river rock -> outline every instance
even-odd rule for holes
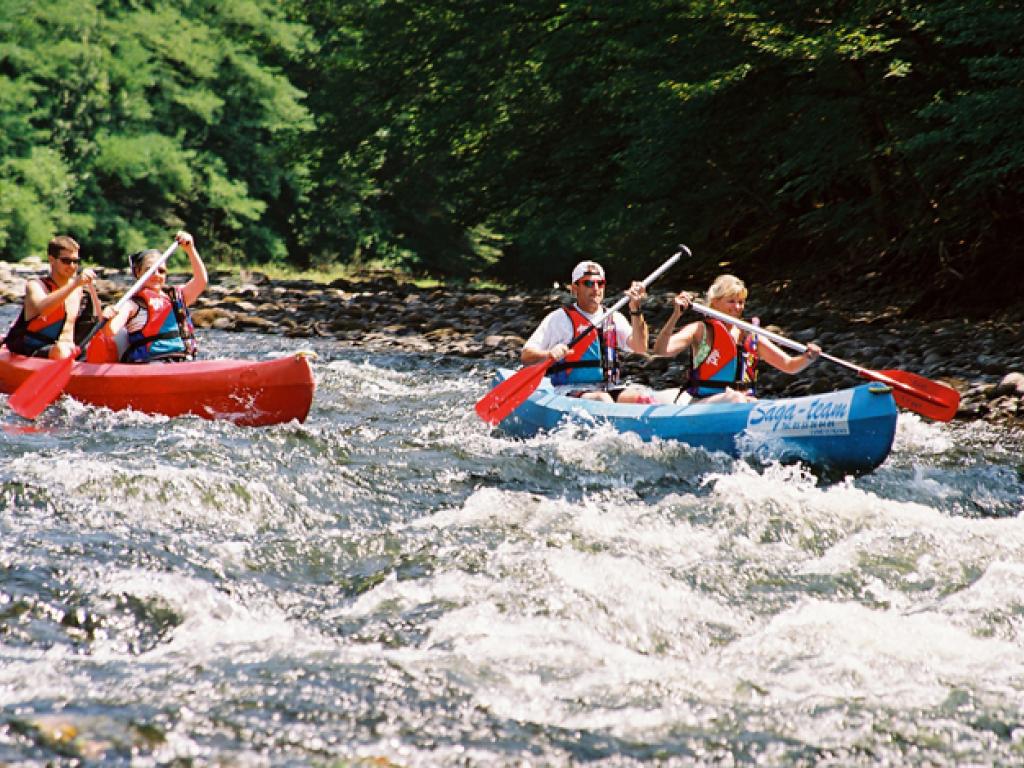
[[[190,313],[194,324],[196,328],[202,328],[225,327],[223,323],[217,325],[218,321],[226,318],[231,319],[230,310],[225,310],[218,307],[195,307]]]
[[[1012,372],[1005,375],[993,390],[994,395],[1007,395],[1024,396],[1024,374],[1016,372]]]
[[[976,358],[976,362],[979,369],[982,373],[989,374],[1003,374],[1006,370],[1006,363],[999,357],[992,354],[979,354]]]
[[[250,314],[239,313],[234,316],[234,322],[238,329],[253,330],[257,330],[271,332],[275,330],[277,325],[275,322],[262,317]]]

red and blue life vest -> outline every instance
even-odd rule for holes
[[[122,362],[141,363],[160,360],[169,361],[181,361],[195,358],[197,345],[190,314],[182,296],[180,288],[174,287],[159,291],[148,288],[141,288],[132,299],[147,311],[147,322],[141,330],[128,333],[128,345],[121,358]]]
[[[612,317],[608,316],[601,325],[605,326],[603,333],[588,320],[574,304],[563,308],[569,317],[573,327],[572,338],[575,339],[583,333],[585,346],[579,345],[561,360],[551,365],[547,372],[553,384],[558,385],[581,383],[593,383],[607,381],[614,383],[618,380],[617,335]]]
[[[723,392],[727,386],[751,395],[755,393],[759,357],[756,335],[746,333],[738,343],[721,320],[711,319],[704,322],[704,332],[710,351],[703,361],[690,369],[686,391],[696,398],[706,397]]]

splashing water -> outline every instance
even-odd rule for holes
[[[41,764],[69,759],[147,764],[185,760],[242,764],[551,765],[593,761],[604,765],[730,763],[812,765],[1016,763],[1024,749],[1024,624],[1024,492],[1019,435],[987,425],[938,425],[901,413],[893,455],[865,477],[822,480],[800,466],[757,466],[667,442],[646,443],[600,426],[573,426],[527,441],[508,440],[479,422],[471,408],[491,379],[490,365],[433,356],[356,352],[324,340],[316,344],[318,393],[308,422],[260,429],[92,409],[62,398],[31,429],[7,411],[0,443],[0,763]],[[255,358],[289,351],[287,339],[209,333],[206,354]]]

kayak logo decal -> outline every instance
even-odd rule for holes
[[[807,436],[848,435],[853,392],[846,391],[795,400],[758,401],[754,403],[747,420],[747,432],[780,436]]]

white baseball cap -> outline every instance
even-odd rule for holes
[[[576,265],[572,272],[572,283],[576,282],[588,274],[594,274],[604,279],[605,275],[603,268],[595,262],[589,261],[582,261]]]

